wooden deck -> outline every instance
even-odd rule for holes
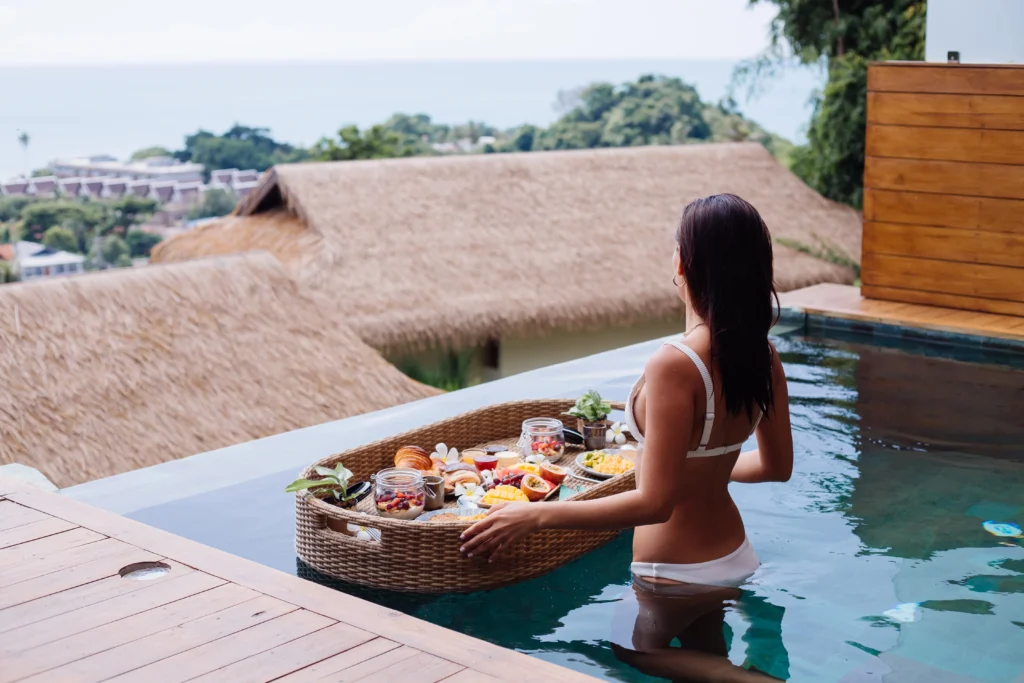
[[[958,309],[864,298],[857,287],[831,284],[821,284],[779,295],[783,306],[799,309],[811,314],[876,323],[881,323],[1017,341],[1024,341],[1024,317],[975,312]]]
[[[503,681],[586,682],[595,678],[469,637],[40,489],[14,479],[0,477],[0,683],[19,681],[139,681],[144,682],[205,681],[251,683],[262,681],[402,681],[406,683],[492,683]],[[170,568],[164,576],[147,581],[121,577],[123,567],[141,562],[162,562]]]

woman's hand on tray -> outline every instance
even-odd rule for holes
[[[459,550],[469,557],[479,556],[488,558],[492,562],[499,557],[518,541],[540,528],[538,505],[527,503],[500,503],[493,506],[486,518],[477,522],[461,534],[463,545]]]

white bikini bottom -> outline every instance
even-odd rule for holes
[[[673,564],[632,562],[630,571],[638,579],[664,579],[682,583],[726,587],[738,587],[750,577],[761,564],[749,540],[745,538],[742,544],[734,551],[720,558],[706,562],[691,564]]]

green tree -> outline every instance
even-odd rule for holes
[[[204,193],[199,203],[192,207],[186,215],[189,220],[224,216],[234,210],[238,200],[236,195],[231,191],[222,189],[210,189]]]
[[[18,136],[18,141],[23,149],[25,168],[27,173],[30,166],[29,161],[29,155],[28,150],[30,142],[30,135],[25,131],[21,131]]]
[[[922,60],[924,55],[926,4],[923,0],[750,0],[751,5],[770,4],[778,8],[770,28],[770,46],[761,56],[737,69],[734,84],[757,84],[780,68],[794,55],[803,64],[823,64],[827,70],[828,83],[822,92],[816,95],[806,148],[793,150],[793,168],[809,184],[827,197],[859,207],[861,203],[866,119],[866,65],[873,60]]]
[[[28,205],[41,201],[34,197],[26,196],[0,196],[0,223],[5,222],[19,220],[24,210]]]
[[[21,212],[21,225],[19,233],[23,238],[32,241],[41,242],[46,231],[67,221],[76,220],[87,222],[89,214],[81,203],[64,200],[53,200],[49,201],[39,201],[25,205]]]
[[[113,224],[127,231],[131,226],[141,223],[152,215],[159,208],[156,200],[138,197],[133,195],[127,195],[114,202],[111,206],[113,213]]]
[[[222,135],[216,135],[208,131],[201,130],[185,138],[185,148],[172,155],[179,160],[204,164],[207,180],[213,170],[224,168],[254,169],[260,171],[265,170],[274,164],[301,161],[307,157],[306,151],[277,141],[269,136],[269,130],[265,128],[253,128],[237,124]]]
[[[322,138],[311,151],[313,159],[324,161],[342,161],[413,156],[417,150],[403,142],[402,136],[382,125],[374,125],[362,134],[357,126],[352,125],[344,127],[338,131],[338,139]]]
[[[161,146],[151,146],[135,151],[130,158],[133,161],[156,157],[168,157],[172,156],[172,152]]]
[[[58,225],[48,228],[43,236],[42,244],[50,248],[56,250],[74,253],[78,252],[78,240],[76,236],[70,229]]]
[[[125,240],[116,235],[106,235],[108,236],[96,237],[93,241],[89,256],[89,263],[92,268],[101,268],[117,267],[127,259],[127,265],[130,265],[130,250]]]
[[[18,281],[18,275],[14,268],[10,264],[5,261],[0,261],[0,284],[10,283]]]
[[[142,257],[149,258],[152,249],[163,239],[158,235],[140,230],[129,230],[126,236],[125,240],[130,250],[131,257]]]

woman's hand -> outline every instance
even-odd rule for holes
[[[540,528],[537,505],[526,503],[502,503],[492,507],[487,517],[467,529],[461,536],[464,543],[460,551],[470,557],[477,556],[488,557],[491,562],[506,552],[514,543]]]

